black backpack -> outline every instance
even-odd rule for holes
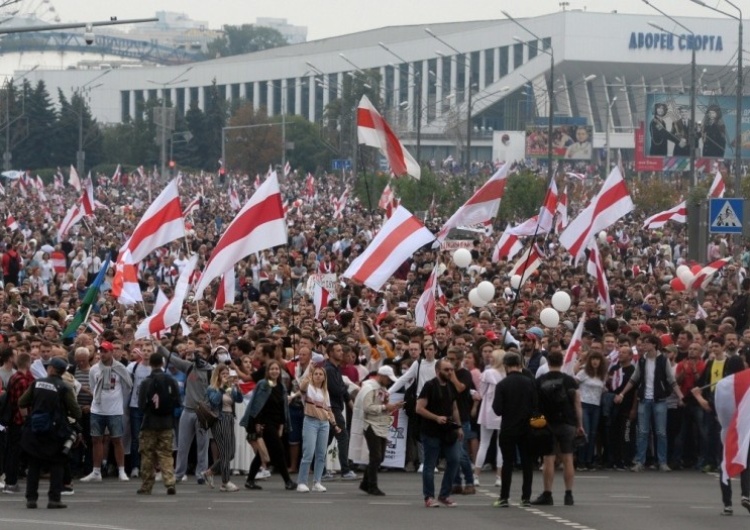
[[[9,426],[12,420],[12,407],[10,401],[10,384],[7,389],[0,392],[0,425],[7,427]]]
[[[566,391],[564,378],[560,377],[551,378],[543,377],[539,382],[539,388],[540,408],[548,421],[555,423],[561,423],[565,422],[566,416],[566,411],[569,403],[567,389]]]
[[[180,407],[179,396],[175,388],[168,379],[167,374],[157,374],[151,376],[151,385],[148,387],[150,394],[147,399],[146,406],[149,411],[158,416],[173,416],[175,408]]]
[[[8,276],[12,278],[15,277],[17,278],[20,270],[20,262],[19,255],[16,253],[12,254],[9,254],[8,269]]]

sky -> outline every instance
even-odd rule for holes
[[[156,10],[170,11],[184,13],[194,20],[207,21],[210,29],[217,29],[226,24],[253,23],[257,17],[286,18],[290,24],[308,27],[308,41],[387,26],[475,20],[504,19],[501,10],[506,10],[514,17],[532,17],[561,10],[561,3],[568,3],[568,9],[586,9],[590,11],[651,14],[658,18],[659,14],[641,0],[570,0],[566,2],[559,0],[483,0],[212,0],[128,0],[122,3],[103,0],[22,0],[23,10],[42,12],[52,6],[62,22],[106,20],[115,15],[120,19],[153,17]],[[694,4],[689,0],[649,0],[655,5],[671,15],[702,17],[719,16],[705,8]],[[722,0],[704,0],[708,5],[719,6],[731,13],[736,12]],[[741,4],[745,0],[733,0]],[[44,18],[49,19],[49,12]]]

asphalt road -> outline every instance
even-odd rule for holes
[[[0,529],[19,530],[70,528],[109,530],[160,530],[176,528],[196,528],[210,530],[236,529],[244,527],[342,530],[346,528],[429,528],[437,524],[441,528],[479,529],[505,527],[521,529],[560,530],[564,528],[601,530],[633,528],[648,528],[652,530],[685,530],[717,527],[748,529],[750,515],[739,503],[739,485],[735,480],[734,517],[720,517],[721,503],[717,476],[691,472],[656,473],[592,472],[579,474],[574,491],[576,506],[562,506],[563,488],[561,475],[556,476],[554,494],[557,505],[541,509],[513,507],[498,510],[490,505],[500,490],[492,486],[494,473],[483,473],[477,495],[453,497],[460,505],[452,508],[425,509],[421,494],[421,477],[414,473],[389,472],[381,475],[380,484],[387,497],[370,497],[358,490],[356,482],[331,481],[326,483],[329,492],[305,494],[285,491],[278,476],[262,482],[264,490],[223,493],[192,482],[180,484],[177,496],[168,496],[159,483],[150,497],[135,496],[138,481],[123,483],[108,478],[101,484],[75,484],[75,496],[63,498],[70,507],[66,510],[47,510],[44,494],[40,495],[40,510],[26,510],[23,494],[0,496]],[[520,475],[515,473],[510,502],[517,503],[520,495]],[[541,474],[536,472],[533,497],[541,491]],[[244,483],[243,477],[235,477],[238,487]]]

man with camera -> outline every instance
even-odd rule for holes
[[[80,419],[81,410],[70,387],[63,382],[62,376],[67,369],[67,364],[61,357],[53,357],[47,367],[47,377],[35,381],[21,397],[18,403],[20,408],[30,408],[30,417],[25,426],[21,440],[21,446],[29,458],[26,491],[27,508],[33,509],[37,508],[39,478],[42,467],[49,468],[50,484],[48,495],[48,509],[67,508],[61,501],[64,465],[68,454],[77,436],[67,418]]]

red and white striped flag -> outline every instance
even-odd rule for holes
[[[343,213],[345,208],[346,208],[349,196],[349,188],[346,188],[342,194],[339,199],[334,199],[334,219],[343,219]]]
[[[717,170],[715,177],[712,183],[708,193],[708,198],[722,198],[726,190],[726,187],[721,173]]]
[[[271,175],[252,196],[229,225],[219,240],[210,257],[196,286],[195,300],[201,300],[204,291],[212,280],[220,276],[249,254],[287,243],[287,229],[282,206],[282,201],[277,176]]]
[[[103,333],[104,329],[104,328],[101,323],[95,320],[89,320],[87,324],[87,328],[94,332],[97,337]]]
[[[378,203],[378,207],[385,210],[391,202],[395,196],[392,190],[391,186],[389,181],[384,189],[379,199]]]
[[[733,259],[732,257],[727,257],[715,261],[702,268],[698,273],[694,275],[692,279],[686,286],[686,288],[695,290],[704,289],[708,286],[712,279],[714,274],[717,272]]]
[[[355,259],[344,273],[343,276],[365,285],[374,290],[378,291],[397,269],[421,247],[435,240],[434,236],[424,225],[421,221],[401,205],[384,225],[362,254]]]
[[[723,444],[723,456],[721,464],[723,479],[727,484],[729,478],[737,476],[747,469],[748,453],[750,445],[750,370],[746,369],[722,379],[716,385],[714,399],[717,417],[721,427],[721,440]]]
[[[139,325],[135,333],[135,339],[146,338],[150,336],[155,335],[169,329],[173,325],[180,323],[182,312],[182,305],[188,293],[189,287],[189,279],[196,265],[198,256],[195,253],[189,260],[183,269],[175,286],[174,294],[171,300],[159,308],[156,304],[152,315],[143,320]]]
[[[184,208],[183,213],[183,217],[187,217],[193,214],[201,205],[202,200],[202,196],[199,194]]]
[[[234,304],[235,300],[235,271],[233,266],[223,274],[214,303],[214,311],[223,310],[225,305],[230,304]]]
[[[305,184],[306,196],[309,201],[313,200],[315,196],[315,180],[314,176],[310,173],[308,173],[306,179]]]
[[[406,149],[392,130],[387,122],[378,112],[367,97],[363,94],[357,110],[358,142],[378,149],[387,159],[393,173],[398,176],[408,174],[416,179],[420,179],[421,169],[419,164]]]
[[[145,212],[132,234],[120,250],[120,256],[126,251],[130,251],[133,263],[138,263],[144,260],[153,250],[185,235],[185,227],[179,197],[177,179],[173,179],[165,188]]]
[[[531,218],[512,229],[510,233],[514,235],[524,237],[533,236],[536,234],[546,234],[552,231],[554,227],[554,221],[558,200],[557,186],[554,179],[552,179],[539,214]]]
[[[290,162],[287,160],[284,166],[284,176],[289,176],[290,172],[291,174],[292,168]]]
[[[74,166],[72,165],[70,166],[69,183],[70,185],[79,192],[82,190],[80,178]]]
[[[470,226],[483,223],[488,220],[494,219],[497,215],[506,186],[508,173],[510,169],[510,163],[504,163],[476,193],[453,214],[443,226],[437,236],[437,241],[442,242],[447,236],[451,229],[461,226]]]
[[[130,251],[126,251],[115,264],[115,275],[113,279],[111,292],[112,296],[116,298],[119,303],[125,305],[133,305],[143,301],[142,294],[138,280],[137,266],[133,263]]]
[[[437,292],[439,288],[438,275],[439,267],[438,263],[436,263],[426,283],[424,291],[420,297],[415,308],[415,322],[416,326],[424,328],[425,330],[437,328],[436,327]]]
[[[121,166],[122,165],[118,164],[113,175],[111,179],[111,183],[114,184],[119,185],[121,180]]]
[[[679,223],[686,223],[687,219],[687,214],[686,201],[684,201],[672,208],[654,215],[650,217],[644,222],[643,227],[645,229],[654,229],[663,227],[668,221],[673,221]]]
[[[567,227],[568,223],[568,203],[567,184],[563,189],[562,193],[559,196],[556,208],[557,216],[556,230],[559,235],[563,230]]]
[[[591,238],[595,237],[598,232],[605,229],[613,224],[619,219],[634,209],[634,204],[618,166],[614,166],[602,188],[592,201],[568,226],[559,238],[560,244],[570,252],[576,262],[583,256],[586,245]]]
[[[234,210],[239,210],[241,207],[239,196],[236,190],[233,186],[229,186],[228,190],[230,206]]]
[[[313,294],[313,301],[315,308],[315,318],[319,320],[321,311],[328,306],[328,304],[330,297],[330,292],[319,283],[314,281]]]
[[[15,231],[18,230],[19,226],[13,215],[9,213],[7,216],[6,221],[6,228],[11,231]]]
[[[579,320],[565,354],[561,371],[569,375],[573,376],[576,362],[578,355],[582,347],[582,336],[584,329],[584,324],[586,320],[586,315],[584,312]]]
[[[596,279],[596,290],[601,307],[605,309],[605,315],[609,318],[613,316],[613,312],[609,292],[608,283],[599,251],[598,246],[595,240],[591,240],[588,245],[589,253],[587,264],[587,273]]]
[[[539,267],[542,262],[542,258],[543,254],[536,243],[532,243],[528,249],[524,252],[514,265],[509,274],[511,277],[515,275],[521,276],[519,287],[524,284]]]
[[[40,176],[38,175],[37,175],[34,182],[35,188],[38,190],[43,190],[44,188],[44,184]]]
[[[54,185],[54,189],[56,190],[60,190],[64,189],[64,179],[62,174],[58,169],[53,178]]]
[[[375,321],[375,325],[379,328],[381,322],[389,315],[389,310],[386,296],[384,297],[381,305],[378,309],[378,313]]]
[[[574,172],[566,172],[566,176],[576,179],[580,181],[584,181],[586,179],[586,175],[582,173]]]
[[[493,250],[491,258],[495,263],[503,259],[511,260],[516,254],[522,250],[523,246],[518,236],[510,233],[511,227],[509,223],[505,230],[499,239]]]

